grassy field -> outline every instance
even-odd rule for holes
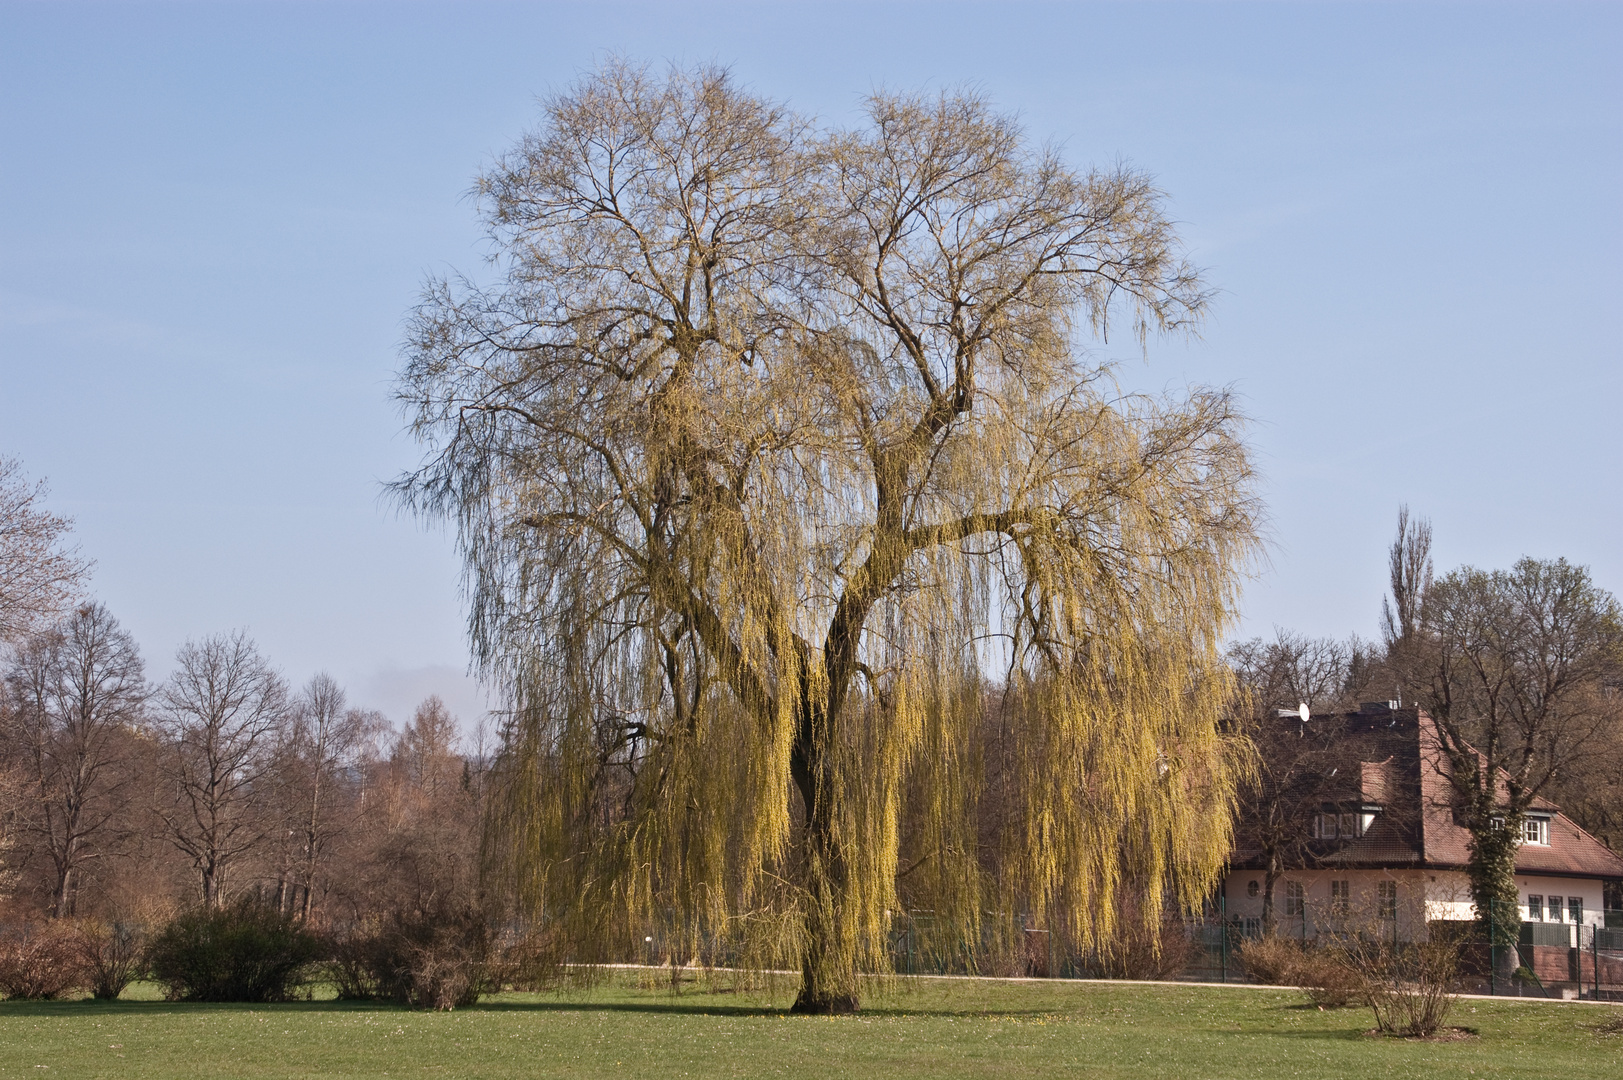
[[[81,1077],[119,1078],[506,1077],[934,1077],[1322,1077],[1326,1078],[1535,1077],[1541,1080],[1623,1077],[1623,1034],[1600,1038],[1590,1028],[1609,1014],[1593,1006],[1467,1001],[1450,1022],[1476,1030],[1475,1038],[1449,1043],[1418,1043],[1368,1037],[1367,1010],[1318,1011],[1295,992],[1272,989],[1082,983],[947,981],[902,982],[854,1018],[809,1018],[784,1015],[767,1000],[692,989],[679,994],[640,988],[624,976],[618,983],[560,995],[508,994],[448,1015],[325,1001],[269,1006],[181,1005],[159,1001],[0,1003],[0,1078]]]

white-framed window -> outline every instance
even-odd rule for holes
[[[1556,922],[1561,922],[1563,918],[1563,897],[1556,895],[1550,895],[1547,899],[1549,921]]]
[[[1397,916],[1397,883],[1393,881],[1381,881],[1377,883],[1378,917],[1384,920],[1395,920]]]
[[[1284,913],[1286,917],[1297,918],[1302,917],[1305,913],[1305,887],[1301,882],[1293,881],[1287,881],[1285,885]]]
[[[1543,921],[1543,899],[1542,894],[1529,894],[1527,898],[1528,921]]]
[[[1582,897],[1568,896],[1568,907],[1569,921],[1575,924],[1581,924],[1583,921],[1584,908]]]
[[[1350,881],[1346,879],[1332,879],[1331,884],[1331,910],[1333,915],[1346,917],[1350,907]]]
[[[1523,843],[1548,846],[1550,842],[1549,837],[1550,818],[1529,816],[1523,819],[1521,837]]]

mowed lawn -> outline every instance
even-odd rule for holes
[[[1593,1006],[1467,1001],[1450,1022],[1477,1030],[1477,1038],[1445,1044],[1369,1038],[1370,1016],[1364,1009],[1318,1011],[1295,992],[1272,989],[1021,981],[918,980],[900,982],[854,1017],[814,1018],[783,1015],[770,1000],[689,988],[680,994],[639,988],[624,978],[617,984],[563,994],[506,994],[454,1013],[411,1012],[391,1007],[320,1001],[272,1006],[185,1005],[157,1001],[0,1003],[0,1078],[373,1077],[849,1077],[873,1080],[882,1077],[1313,1077],[1333,1078],[1480,1077],[1623,1078],[1623,1035],[1599,1037],[1589,1027],[1618,1012]]]

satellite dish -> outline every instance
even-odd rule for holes
[[[1305,723],[1309,722],[1311,717],[1311,711],[1308,703],[1304,702],[1300,702],[1297,712],[1302,722]]]

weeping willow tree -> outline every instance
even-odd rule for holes
[[[751,962],[799,968],[801,1011],[854,1010],[860,971],[883,970],[899,871],[968,936],[985,910],[1026,911],[1091,943],[1112,932],[1110,895],[1130,881],[1149,898],[1197,903],[1225,856],[1240,756],[1218,729],[1227,686],[1218,648],[1256,532],[1249,464],[1229,397],[1206,390],[1167,400],[1124,397],[1081,345],[1124,322],[1138,338],[1190,328],[1207,301],[1148,178],[1127,169],[1079,174],[976,96],[875,95],[855,127],[822,128],[704,68],[659,73],[613,61],[546,103],[542,124],[481,176],[476,195],[493,249],[491,281],[431,281],[412,318],[398,391],[426,457],[395,489],[414,511],[454,521],[465,568],[476,662],[512,697],[488,842],[497,880],[565,939],[577,961],[608,957],[653,922],[700,940],[733,940]],[[1016,805],[997,830],[1006,855],[993,873],[979,856],[978,686],[1001,686],[1015,726]],[[903,839],[918,858],[898,870]]]

